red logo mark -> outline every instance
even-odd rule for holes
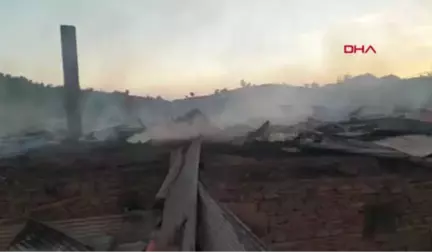
[[[347,54],[356,54],[357,52],[361,52],[362,54],[366,54],[370,52],[373,52],[375,55],[376,53],[376,52],[375,48],[371,45],[367,46],[363,45],[359,46],[355,45],[344,45],[344,53]]]

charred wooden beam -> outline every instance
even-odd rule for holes
[[[79,82],[78,59],[77,53],[76,30],[74,26],[66,25],[60,25],[61,34],[62,56],[64,79],[65,103],[65,108],[67,116],[67,124],[69,132],[69,137],[72,139],[78,139],[82,133],[82,127],[80,105],[80,87]]]

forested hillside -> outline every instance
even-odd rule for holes
[[[285,123],[289,123],[303,119],[311,114],[314,107],[323,106],[331,109],[333,114],[327,116],[336,118],[344,116],[352,110],[361,106],[366,106],[380,112],[389,112],[397,108],[412,109],[432,107],[432,76],[423,76],[407,79],[401,79],[395,76],[389,76],[378,78],[372,75],[367,74],[353,77],[347,76],[336,83],[320,86],[316,84],[300,85],[276,84],[268,84],[254,85],[242,81],[238,88],[231,90],[223,89],[215,91],[212,95],[196,97],[191,93],[187,98],[171,101],[165,100],[160,97],[146,97],[132,96],[136,114],[146,124],[156,123],[170,119],[184,113],[191,109],[198,108],[208,116],[214,123],[225,125],[240,123],[249,123],[258,122],[264,118]],[[6,134],[32,128],[64,128],[63,87],[41,83],[37,83],[22,77],[18,77],[0,73],[0,134]],[[82,96],[82,104],[84,129],[89,130],[100,127],[121,122],[124,116],[123,105],[124,93],[116,92],[111,93],[91,90],[84,90]]]

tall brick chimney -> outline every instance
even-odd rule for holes
[[[77,44],[76,41],[76,30],[74,26],[66,25],[60,25],[61,36],[62,56],[64,80],[65,109],[67,116],[67,123],[70,139],[77,140],[81,136],[82,132],[80,97],[79,73],[78,68]]]

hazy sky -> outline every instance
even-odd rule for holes
[[[62,85],[61,54],[59,24],[75,25],[77,29],[81,87],[109,90],[129,90],[134,94],[161,95],[166,98],[181,97],[191,91],[200,94],[207,94],[217,88],[231,88],[239,85],[239,80],[243,78],[254,83],[283,82],[297,84],[315,81],[321,83],[334,81],[337,77],[346,73],[354,74],[368,72],[380,75],[392,73],[402,76],[410,76],[432,70],[432,1],[424,0],[214,0],[0,0],[1,29],[0,50],[0,71],[23,76],[36,80]],[[343,44],[373,44],[378,54],[360,55],[343,55]]]

